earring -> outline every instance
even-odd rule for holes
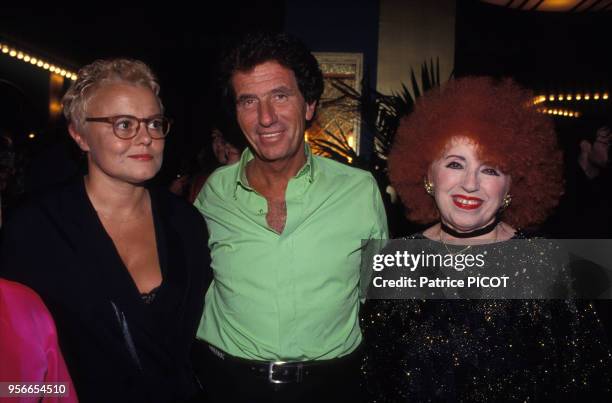
[[[506,210],[510,205],[512,201],[512,197],[510,194],[506,194],[503,199],[501,208],[502,210]]]
[[[434,184],[431,182],[426,178],[424,178],[424,187],[427,193],[432,196],[434,195]]]

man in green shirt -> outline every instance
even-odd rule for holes
[[[312,120],[323,89],[323,78],[316,59],[302,43],[292,37],[281,35],[250,35],[228,55],[223,66],[226,94],[232,104],[239,125],[250,145],[238,163],[221,168],[211,176],[195,203],[206,219],[209,228],[214,280],[206,296],[204,312],[197,335],[201,361],[206,361],[202,381],[212,401],[357,401],[363,398],[359,391],[360,347],[362,339],[359,323],[359,271],[362,240],[385,238],[387,234],[386,216],[376,182],[369,173],[312,154],[304,139],[307,122]]]

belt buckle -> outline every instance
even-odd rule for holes
[[[290,366],[285,366],[285,364],[289,364],[288,362],[280,361],[274,361],[269,363],[268,368],[268,378],[269,382],[276,384],[284,384],[294,382],[301,382],[303,373],[303,365],[300,363],[293,364]],[[280,373],[281,375],[280,379],[274,375]],[[292,375],[291,372],[295,372]]]

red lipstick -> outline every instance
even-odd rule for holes
[[[484,201],[481,199],[476,197],[472,197],[464,195],[452,195],[453,203],[458,207],[462,209],[468,210],[472,210],[476,209],[480,207]]]

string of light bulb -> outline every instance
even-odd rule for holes
[[[43,59],[5,43],[0,43],[0,53],[19,60],[55,74],[57,74],[68,79],[75,81],[77,78],[77,74],[69,70]]]

